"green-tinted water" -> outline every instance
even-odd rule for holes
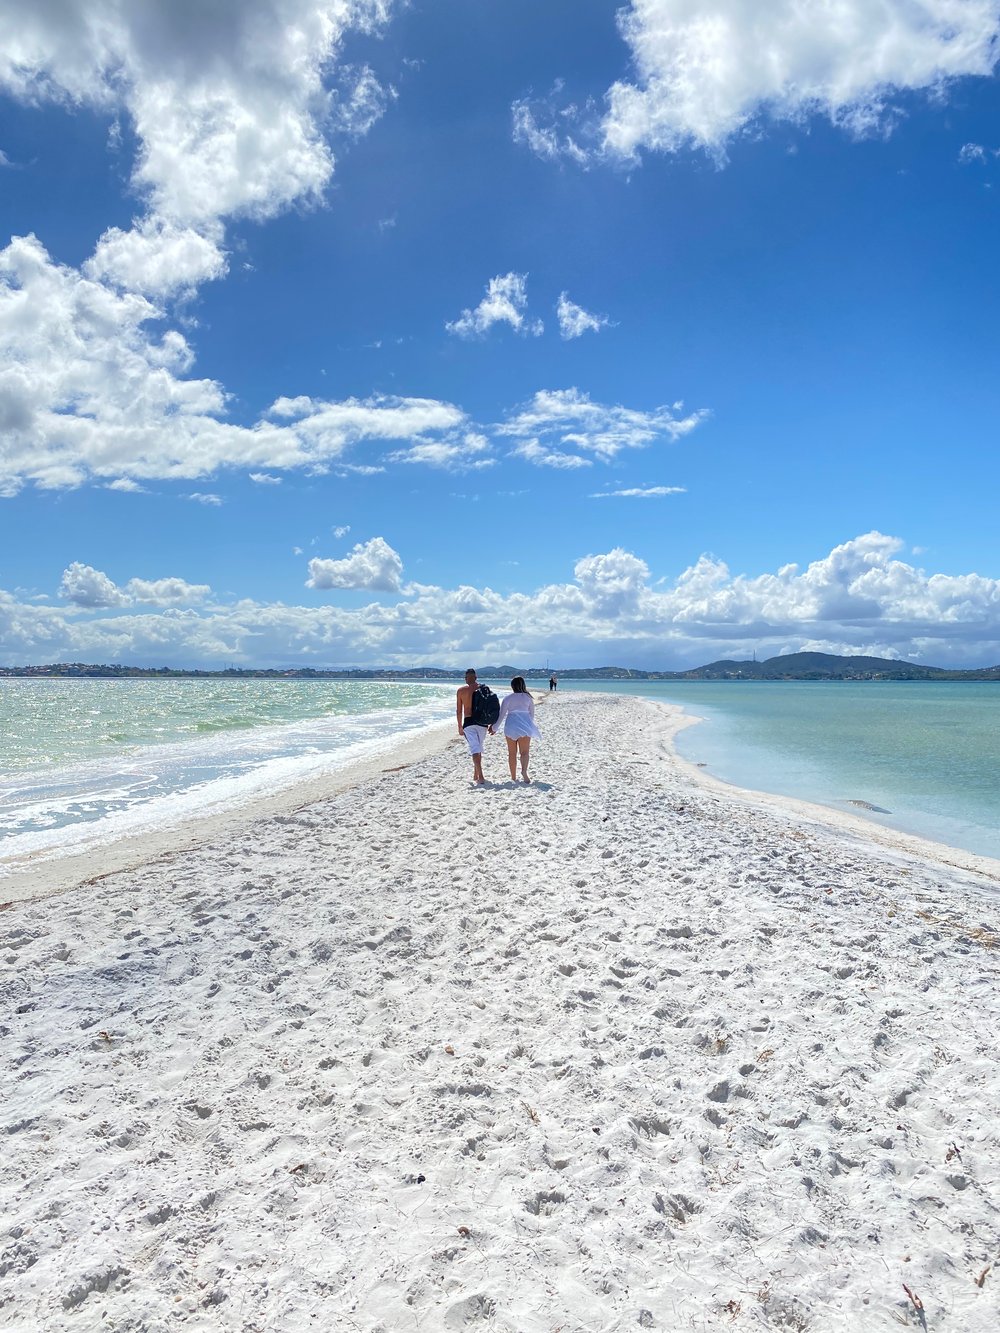
[[[579,688],[644,695],[680,705],[705,722],[680,733],[679,752],[728,782],[865,814],[876,821],[984,855],[1000,858],[1000,685],[989,683],[869,682],[562,682],[560,689]],[[852,802],[864,802],[885,812],[870,811]]]

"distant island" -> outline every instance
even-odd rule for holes
[[[870,656],[847,656],[810,652],[801,652],[762,660],[721,660],[680,672],[642,670],[616,666],[581,668],[518,667],[509,664],[477,667],[481,679],[507,679],[519,674],[528,679],[547,681],[552,673],[561,680],[728,681],[1000,681],[1000,665],[980,669],[953,670]],[[0,678],[171,679],[215,679],[441,681],[461,679],[465,667],[445,668],[434,667],[318,669],[310,668],[265,669],[232,667],[216,670],[190,670],[170,668],[148,668],[111,664],[60,663],[25,667],[0,667]]]

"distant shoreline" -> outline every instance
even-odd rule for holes
[[[963,669],[947,669],[891,659],[803,652],[764,659],[722,660],[682,671],[657,671],[615,666],[576,668],[525,667],[507,664],[476,667],[481,679],[507,679],[519,674],[529,680],[546,682],[552,675],[565,682],[599,680],[644,681],[673,683],[689,681],[730,681],[777,682],[800,681],[927,681],[1000,683],[1000,666]],[[52,663],[17,667],[0,665],[0,679],[198,679],[376,681],[428,682],[461,681],[466,667],[278,668],[231,667],[220,669],[147,667],[112,664]]]

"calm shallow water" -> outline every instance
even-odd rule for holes
[[[637,694],[677,704],[705,721],[680,733],[676,747],[685,758],[704,764],[713,775],[738,786],[791,796],[859,814],[883,824],[980,854],[1000,858],[1000,687],[991,683],[865,682],[566,682],[559,687]],[[862,809],[854,800],[883,808],[885,814]]]
[[[15,680],[0,681],[0,858],[68,853],[179,823],[188,818],[237,806],[253,798],[388,751],[399,738],[450,719],[453,696],[438,686],[369,682],[142,680]]]

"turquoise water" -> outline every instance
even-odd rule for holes
[[[179,824],[193,816],[215,813],[390,750],[400,738],[437,725],[453,717],[453,693],[438,686],[376,682],[193,680],[6,680],[0,681],[0,877],[30,858],[60,855]]]
[[[858,814],[883,824],[983,855],[1000,858],[1000,686],[989,683],[868,682],[565,682],[560,687],[636,694],[677,704],[704,721],[680,733],[676,747],[685,758],[704,765],[711,774],[738,786],[791,796]],[[853,804],[860,801],[880,808],[881,813]]]

